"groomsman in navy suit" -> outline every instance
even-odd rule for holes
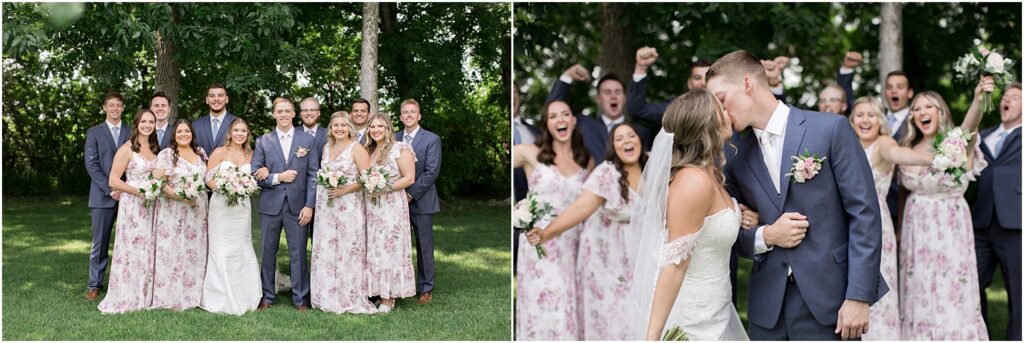
[[[257,143],[252,159],[252,170],[266,167],[270,173],[268,177],[258,182],[261,188],[259,206],[262,247],[261,272],[263,295],[259,309],[265,309],[275,302],[276,294],[276,262],[282,227],[286,236],[290,261],[293,304],[299,312],[305,312],[309,309],[310,278],[307,255],[308,226],[314,215],[316,192],[316,175],[319,169],[319,152],[315,149],[313,136],[293,126],[292,121],[295,115],[294,104],[286,98],[276,98],[273,103],[276,128],[264,135]]]
[[[169,128],[169,119],[170,109],[169,100],[165,93],[161,91],[158,91],[153,94],[150,101],[149,108],[154,114],[156,118],[156,127],[155,132],[157,135],[160,150],[168,147],[173,140],[174,132],[167,132],[169,131],[173,131],[173,128]],[[213,152],[211,151],[206,151],[207,156]]]
[[[441,169],[442,151],[440,138],[435,134],[421,127],[419,123],[421,118],[420,107],[417,101],[413,99],[407,99],[402,102],[400,109],[400,118],[405,129],[398,132],[396,138],[400,141],[411,144],[416,157],[415,172],[415,183],[406,189],[409,205],[411,225],[417,239],[417,265],[416,272],[418,300],[418,304],[428,304],[432,298],[431,292],[434,286],[434,254],[432,216],[440,211],[438,196],[435,183]]]
[[[352,103],[350,115],[355,126],[354,130],[356,131],[356,140],[361,144],[365,144],[367,139],[366,134],[368,124],[367,122],[369,118],[370,110],[370,105],[368,100],[362,98],[358,98]]]
[[[214,149],[223,145],[225,135],[231,122],[236,118],[226,110],[226,105],[229,100],[225,86],[219,83],[212,83],[208,88],[206,98],[206,102],[209,108],[209,114],[198,119],[192,123],[195,130],[194,135],[198,145],[205,150],[207,154],[212,154]]]
[[[86,170],[91,180],[89,199],[92,221],[92,244],[89,260],[89,277],[87,288],[86,299],[91,301],[98,299],[100,291],[104,286],[104,278],[109,258],[110,235],[117,212],[121,192],[110,188],[109,183],[109,176],[114,156],[119,147],[127,141],[131,135],[131,128],[122,122],[121,117],[124,107],[123,97],[118,92],[108,92],[103,99],[102,108],[106,115],[105,121],[87,130],[84,158]]]
[[[885,102],[887,109],[886,118],[894,139],[899,142],[905,133],[907,125],[912,125],[908,119],[910,115],[910,101],[915,94],[907,74],[902,71],[893,71],[886,75],[884,92]],[[901,189],[899,185],[898,167],[890,183],[890,189],[886,200],[894,224],[897,229],[901,227],[902,208],[898,203],[899,194]]]
[[[300,102],[300,119],[302,123],[301,129],[308,134],[314,137],[314,147],[317,151],[322,157],[324,147],[327,141],[328,132],[326,128],[319,127],[318,122],[320,118],[320,105],[317,99],[309,97]],[[309,227],[309,239],[312,240],[313,232],[313,219]]]
[[[991,284],[996,265],[1000,266],[1009,299],[1009,317],[1007,340],[1020,341],[1022,336],[1021,319],[1021,261],[1021,211],[1022,207],[1021,184],[1022,175],[1021,150],[1021,83],[1015,83],[1008,86],[1001,99],[999,109],[1001,121],[1000,125],[982,130],[979,135],[982,140],[980,147],[988,164],[978,179],[978,191],[972,211],[975,233],[975,240],[983,317],[988,321],[988,312],[986,288]]]

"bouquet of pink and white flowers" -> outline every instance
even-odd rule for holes
[[[317,183],[325,188],[329,189],[339,187],[348,184],[349,182],[348,178],[340,168],[322,167],[317,174]],[[327,206],[333,206],[333,198],[328,197]]]
[[[144,206],[147,207],[151,206],[156,199],[161,195],[161,190],[164,182],[160,179],[154,179],[151,174],[148,179],[143,182],[139,187],[139,191],[144,199]]]
[[[362,172],[359,177],[358,181],[366,191],[370,193],[371,200],[375,204],[377,204],[377,195],[390,190],[392,186],[391,176],[389,172],[381,166],[374,166]]]
[[[553,210],[551,205],[538,199],[535,193],[531,191],[527,194],[525,198],[519,201],[516,205],[513,214],[513,229],[524,233],[533,228],[535,224],[545,217],[549,215]],[[546,254],[542,245],[538,243],[535,247],[539,258],[543,258]]]
[[[221,167],[214,175],[213,179],[218,187],[213,190],[227,197],[227,204],[230,206],[240,205],[241,201],[256,193],[259,189],[257,182],[253,176],[235,166]]]
[[[1013,61],[994,51],[990,51],[986,48],[982,47],[976,47],[960,58],[954,65],[954,69],[956,72],[956,78],[965,82],[975,82],[984,75],[992,75],[997,87],[1001,87],[1013,82],[1014,78],[1010,71],[1014,65]],[[992,101],[992,94],[986,91],[982,95],[980,101],[980,110],[984,113],[988,113],[996,108]]]
[[[965,132],[959,127],[955,127],[946,131],[937,134],[933,143],[933,148],[935,152],[931,168],[933,174],[943,173],[940,178],[942,183],[947,186],[959,186],[963,184],[963,178],[968,174],[967,165],[968,160],[967,157],[968,147],[973,137],[971,133]]]
[[[193,201],[193,207],[195,207],[195,202],[200,196],[204,196],[207,189],[199,173],[195,173],[187,175],[181,176],[176,184],[172,188],[176,195],[187,200]]]

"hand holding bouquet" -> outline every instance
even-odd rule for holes
[[[377,204],[377,196],[391,190],[392,184],[390,173],[381,166],[374,166],[362,172],[359,176],[358,181],[366,191],[370,193],[371,200],[375,204]]]
[[[335,188],[340,187],[349,183],[349,181],[347,177],[340,168],[322,167],[317,174],[317,183],[325,188],[329,190]],[[333,205],[333,198],[328,196],[327,206],[332,207]]]
[[[227,204],[230,206],[235,206],[240,204],[242,200],[247,198],[258,191],[259,187],[254,177],[248,173],[241,171],[237,166],[227,166],[222,168],[217,171],[213,178],[217,188],[213,190],[227,197]]]
[[[552,210],[551,205],[538,199],[535,193],[529,192],[526,197],[518,202],[515,207],[513,214],[513,229],[524,233],[533,228],[535,224],[543,218],[549,215]],[[543,258],[546,254],[541,243],[535,246],[539,258]]]

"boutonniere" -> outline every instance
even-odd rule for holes
[[[309,153],[309,149],[300,146],[294,153],[295,157],[300,158],[304,157]]]
[[[811,155],[806,148],[804,154],[801,156],[792,156],[793,164],[788,174],[784,175],[790,177],[791,182],[799,183],[803,183],[817,175],[821,168],[822,164],[827,157],[821,157],[816,153]]]

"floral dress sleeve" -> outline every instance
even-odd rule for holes
[[[397,160],[400,156],[402,151],[408,150],[413,156],[414,162],[418,161],[415,153],[411,145],[407,143],[403,142],[396,142],[394,147],[392,148],[390,153],[389,158],[393,160]]]
[[[673,264],[678,265],[691,257],[699,239],[700,230],[699,231],[678,238],[665,244],[662,248],[660,255],[658,267],[661,268]]]
[[[166,175],[170,175],[173,174],[175,167],[172,162],[173,155],[173,151],[170,149],[165,149],[159,153],[155,162],[154,170],[164,170]]]
[[[602,198],[607,202],[620,197],[619,180],[619,172],[611,162],[605,161],[594,170],[584,183],[583,189],[589,191]]]

